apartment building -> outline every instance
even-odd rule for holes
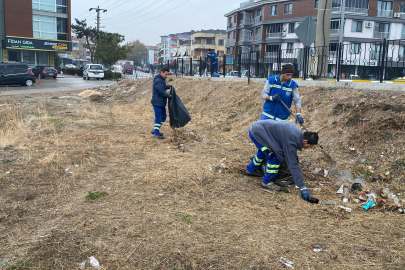
[[[293,1],[281,0],[252,0],[241,3],[239,8],[226,14],[227,22],[227,28],[226,55],[233,55],[257,50],[262,58],[270,57],[280,50],[285,54],[296,52],[303,47],[294,31],[308,15],[316,22],[318,7],[318,0],[297,0]],[[397,41],[395,46],[390,46],[386,55],[393,55],[387,61],[396,61],[396,67],[403,70],[403,65],[405,46],[400,40],[405,38],[405,1],[397,0],[388,1],[374,0],[345,0],[345,20],[343,30],[343,54],[347,58],[341,63],[351,70],[347,73],[358,74],[359,66],[379,66],[378,57],[381,52],[379,43],[384,39]],[[331,56],[336,51],[341,29],[341,0],[332,0],[332,11],[330,27],[330,44],[329,51]],[[336,67],[336,58],[330,57],[328,71],[333,74]]]
[[[191,55],[195,60],[201,57],[205,59],[208,49],[214,49],[218,56],[222,56],[225,54],[225,50],[226,30],[218,30],[215,32],[202,32],[191,35]]]
[[[71,0],[0,0],[0,56],[3,62],[14,61],[27,63],[31,67],[38,65],[47,65],[54,66],[55,52],[68,52],[72,51],[71,35]]]
[[[197,49],[196,53],[200,53],[204,45],[215,45],[213,44],[206,44],[206,42],[217,42],[216,39],[217,39],[216,35],[221,34],[219,35],[223,35],[227,32],[224,30],[218,30],[211,29],[207,30],[202,30],[196,31],[192,30],[189,32],[180,33],[176,34],[170,34],[166,36],[161,36],[161,42],[157,45],[159,53],[159,63],[170,61],[173,61],[178,50],[178,46],[179,42],[184,43],[185,41],[189,41],[193,40],[195,41],[191,43],[200,42],[198,46],[196,44],[195,48]],[[197,37],[197,39],[193,39],[192,36],[196,34],[204,34],[200,37]],[[192,52],[194,56],[194,49],[191,49]],[[223,39],[225,43],[225,38],[220,38]],[[204,36],[205,33],[208,36]],[[221,50],[224,51],[224,48]],[[191,55],[191,52],[188,53]]]

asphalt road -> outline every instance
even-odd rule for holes
[[[40,93],[47,93],[67,91],[86,89],[99,86],[108,86],[117,83],[116,81],[100,80],[93,79],[89,80],[83,80],[82,77],[75,78],[74,76],[62,75],[65,76],[57,79],[49,78],[41,79],[41,84],[39,85],[37,80],[35,84],[31,87],[18,85],[8,86],[0,86],[0,96],[9,95],[20,95]]]

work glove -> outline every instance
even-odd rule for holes
[[[172,96],[169,96],[168,99],[172,99]]]
[[[296,118],[297,116],[296,122],[300,122],[298,123],[302,124],[304,123],[304,120],[300,113],[297,113]]]
[[[311,197],[307,189],[306,188],[302,188],[304,189],[301,189],[301,195],[302,199],[306,200],[307,201],[311,200]]]
[[[278,93],[274,94],[276,95],[271,96],[271,100],[274,101],[281,101],[281,95]]]

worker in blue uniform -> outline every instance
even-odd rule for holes
[[[207,65],[210,67],[211,67],[211,64],[214,70],[214,74],[217,74],[218,72],[218,57],[215,51],[212,50],[214,49],[208,49],[208,52],[205,60]],[[212,70],[211,71],[212,73]]]
[[[286,121],[290,114],[290,111],[279,101],[283,101],[285,105],[290,108],[293,100],[296,110],[297,121],[301,124],[305,122],[301,114],[301,101],[300,96],[298,90],[298,84],[292,79],[295,69],[293,64],[286,64],[282,66],[281,74],[274,76],[268,77],[268,78],[261,94],[261,97],[265,100],[261,117],[261,121],[262,120],[270,119],[278,121]]]

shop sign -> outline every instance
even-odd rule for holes
[[[3,47],[13,49],[13,48],[18,49],[36,50],[57,51],[72,51],[72,43],[68,41],[51,40],[35,39],[27,38],[11,37],[7,36],[3,42]]]

